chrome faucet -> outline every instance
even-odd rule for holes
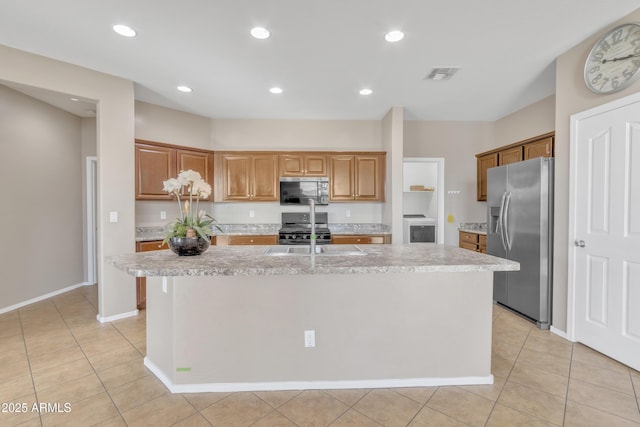
[[[311,227],[310,244],[310,253],[313,257],[316,252],[316,233],[315,206],[315,202],[313,199],[309,199],[310,212],[310,216],[309,218]]]

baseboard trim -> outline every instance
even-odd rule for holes
[[[99,314],[96,316],[97,320],[101,323],[105,323],[114,321],[126,318],[131,317],[137,316],[139,314],[139,310],[136,309],[136,310],[129,312],[119,314],[110,316],[106,316],[104,317]]]
[[[190,384],[176,384],[156,365],[145,356],[144,364],[152,373],[158,377],[172,393],[232,392],[263,391],[304,390],[349,389],[416,387],[447,386],[454,385],[485,385],[494,383],[494,375],[467,377],[439,377],[395,379],[356,380],[334,381],[292,381],[258,382],[218,383]]]
[[[46,294],[3,308],[0,308],[0,315],[11,311],[16,310],[31,304],[56,296],[60,294],[65,293],[83,286],[93,286],[93,283],[85,282],[80,283],[66,287]]]
[[[553,326],[550,326],[550,332],[563,338],[569,341],[567,333],[558,329]]]

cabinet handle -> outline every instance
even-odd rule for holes
[[[251,238],[250,243],[253,243],[255,241],[252,239]]]
[[[160,244],[156,247],[161,248],[162,246],[162,244]]]

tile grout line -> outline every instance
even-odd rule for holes
[[[260,400],[272,408],[272,412],[261,417],[249,425],[253,425],[255,424],[269,415],[274,412],[278,414],[286,419],[292,423],[297,427],[301,427],[299,425],[277,409],[284,405],[298,396],[303,393],[304,390],[300,390],[297,394],[278,406],[278,408],[275,408],[270,404],[259,396],[252,392],[250,393]]]
[[[564,426],[566,422],[567,404],[569,400],[568,395],[569,397],[569,391],[571,383],[571,373],[573,365],[573,363],[574,343],[572,343],[571,346],[571,350],[569,368],[569,375],[567,385],[567,389],[565,395],[564,407],[562,425]]]
[[[128,425],[123,415],[118,406],[117,406],[105,384],[103,382],[95,368],[91,362],[69,326],[66,319],[59,309],[56,303],[52,297],[52,299],[54,306],[61,317],[65,325],[71,334],[73,338],[92,370],[98,380],[99,381],[120,417],[125,424]],[[81,400],[85,400],[94,396],[91,396]]]
[[[29,369],[29,374],[31,379],[32,387],[33,387],[36,404],[39,406],[38,392],[37,392],[33,376],[33,372],[26,342],[26,339],[24,335],[24,331],[21,313],[20,314],[20,310],[17,310],[18,319],[19,321],[23,344],[25,351],[25,355]],[[43,426],[42,414],[38,410],[38,418],[41,426]]]
[[[505,381],[493,404],[485,422],[485,423],[482,425],[486,427],[504,390],[506,386],[510,376],[512,373],[525,345],[527,341],[531,335],[533,325],[529,330],[514,360],[509,372],[505,378]],[[492,328],[492,338],[493,336],[493,326]],[[502,316],[502,312],[498,317]]]

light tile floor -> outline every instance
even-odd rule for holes
[[[172,394],[143,365],[145,350],[145,315],[104,324],[96,322],[97,289],[93,286],[78,289],[0,316],[0,426],[170,426],[414,426],[640,426],[640,373],[616,362],[580,344],[574,344],[540,329],[497,305],[494,310],[492,371],[495,377],[495,385],[479,386],[387,389],[183,394]]]

